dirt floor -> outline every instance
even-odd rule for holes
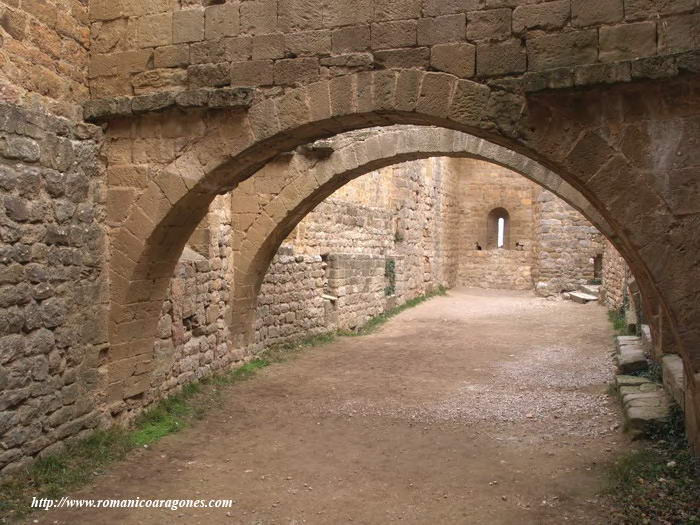
[[[84,498],[235,499],[231,509],[57,511],[34,513],[29,522],[58,524],[99,523],[140,524],[186,523],[191,524],[382,524],[396,522],[416,524],[606,524],[606,510],[597,495],[605,485],[605,466],[626,443],[616,405],[605,395],[612,368],[610,354],[613,335],[603,307],[537,298],[528,293],[458,290],[402,313],[371,336],[343,338],[329,345],[304,351],[297,359],[269,367],[252,380],[235,386],[201,423],[137,453],[73,497]]]

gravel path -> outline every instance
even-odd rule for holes
[[[236,386],[201,423],[136,454],[80,493],[79,497],[234,498],[238,503],[231,510],[144,510],[53,512],[39,515],[39,523],[89,523],[158,524],[162,523],[309,524],[365,523],[516,524],[606,523],[606,511],[597,495],[604,486],[604,467],[624,445],[617,408],[605,393],[611,374],[612,333],[603,307],[537,298],[527,293],[457,289],[401,314],[369,337],[342,338],[335,343],[306,351],[297,359],[265,369],[256,379]]]

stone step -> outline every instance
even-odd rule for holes
[[[570,292],[569,295],[570,300],[582,304],[586,304],[593,301],[597,301],[599,297],[581,292]]]
[[[581,292],[599,298],[600,295],[601,285],[581,285],[579,288]]]
[[[617,347],[617,351],[615,355],[615,359],[617,362],[617,369],[620,374],[634,374],[649,369],[649,364],[647,361],[647,357],[641,344],[624,344]]]

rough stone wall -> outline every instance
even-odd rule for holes
[[[371,318],[377,316],[387,309],[387,301],[385,267],[386,257],[367,254],[333,254],[328,257],[328,294],[338,298],[329,305],[329,318],[334,328],[349,329],[364,325]]]
[[[473,250],[463,253],[460,259],[459,276],[460,286],[493,289],[532,290],[532,256],[530,252],[512,250],[496,249],[479,251]]]
[[[261,347],[295,340],[332,330],[336,326],[327,319],[323,294],[327,287],[326,264],[319,255],[295,254],[291,246],[283,245],[278,251],[269,268],[262,285],[258,298],[256,322],[256,344]]]
[[[576,210],[550,192],[541,189],[535,203],[535,221],[533,278],[537,292],[543,295],[551,295],[574,290],[594,278],[594,260],[596,256],[602,256],[606,248],[606,241],[603,235]]]
[[[601,300],[610,310],[619,310],[624,304],[625,295],[629,273],[627,264],[610,242],[606,240],[603,261],[603,272]]]
[[[363,176],[346,185],[321,204],[301,222],[287,240],[298,253],[337,253],[382,255],[395,258],[397,275],[396,294],[400,301],[408,300],[440,285],[454,286],[457,272],[458,228],[461,213],[458,190],[460,182],[456,175],[445,170],[444,159],[437,158],[398,164]]]
[[[82,114],[81,103],[88,99],[87,72],[89,58],[90,30],[88,15],[87,0],[21,0],[0,0],[0,34],[2,38],[0,49],[0,100],[32,108],[42,107],[54,113],[80,121]]]
[[[533,214],[533,193],[538,187],[520,175],[496,165],[471,159],[445,159],[446,169],[459,177],[460,205],[460,221],[457,235],[459,240],[458,257],[459,270],[457,282],[458,286],[504,289],[532,289],[531,275],[534,219]],[[488,249],[488,215],[495,208],[504,208],[508,213],[509,243],[502,249]],[[476,250],[476,242],[482,247],[482,251]],[[523,247],[516,250],[516,243],[520,243]]]
[[[424,0],[348,0],[341,2],[311,2],[303,0],[266,0],[211,2],[194,0],[144,2],[105,0],[94,0],[89,4],[94,48],[90,62],[90,85],[93,96],[112,96],[160,90],[179,90],[188,87],[234,85],[259,86],[270,92],[293,85],[356,71],[397,67],[430,68],[468,78],[485,78],[571,66],[605,63],[683,51],[698,46],[698,8],[695,0],[654,1],[644,0],[554,0],[514,0],[507,2]]]
[[[225,319],[230,297],[231,267],[231,221],[230,196],[219,196],[211,205],[209,214],[199,230],[208,241],[205,251],[202,244],[198,244],[199,252],[188,244],[177,266],[161,314],[153,356],[155,368],[145,402],[164,397],[186,384],[220,370],[243,358],[243,353],[231,351],[229,346],[228,328]],[[114,415],[118,408],[127,408],[128,404],[111,408]],[[142,403],[142,399],[133,404],[137,409]],[[200,237],[193,239],[199,241]]]
[[[104,354],[107,348],[107,295],[105,274],[104,189],[100,173],[101,161],[98,155],[101,130],[93,126],[79,124],[41,112],[22,109],[3,103],[0,107],[0,392],[0,473],[4,474],[21,467],[38,453],[56,451],[69,439],[81,436],[100,423],[97,395],[104,386]]]

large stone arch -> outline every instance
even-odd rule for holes
[[[528,97],[506,82],[487,86],[445,74],[410,69],[373,71],[346,75],[287,90],[283,95],[254,104],[247,113],[230,113],[217,120],[198,141],[190,143],[166,168],[152,172],[143,192],[129,208],[123,223],[112,233],[110,340],[112,361],[148,352],[160,307],[173,268],[185,242],[216,194],[229,191],[275,156],[304,143],[354,129],[397,124],[433,125],[478,136],[537,162],[556,173],[583,196],[590,206],[605,218],[635,274],[650,283],[668,317],[686,364],[693,409],[687,411],[693,420],[700,411],[700,396],[693,395],[700,387],[700,321],[693,307],[700,297],[698,254],[700,247],[700,191],[694,175],[700,163],[688,146],[699,137],[700,109],[693,80],[681,77],[661,82],[647,82],[596,88],[585,91],[546,92]],[[117,397],[122,385],[135,382],[130,367],[120,367],[121,377],[111,377]]]
[[[234,283],[232,290],[230,321],[232,341],[236,348],[246,348],[253,344],[257,296],[268,268],[280,245],[308,213],[341,187],[356,178],[381,168],[403,162],[435,157],[470,158],[486,161],[505,167],[522,175],[557,195],[579,211],[615,244],[619,244],[611,227],[580,193],[555,173],[528,158],[482,139],[463,133],[443,128],[428,128],[417,126],[393,126],[367,138],[350,141],[344,144],[325,160],[306,159],[296,155],[286,169],[292,174],[274,191],[275,196],[263,204],[256,194],[255,184],[244,183],[234,191],[234,202],[260,200],[259,212],[252,221],[237,221],[234,209],[233,221],[245,223],[245,228],[234,227]],[[653,293],[653,288],[640,283],[648,293]]]

